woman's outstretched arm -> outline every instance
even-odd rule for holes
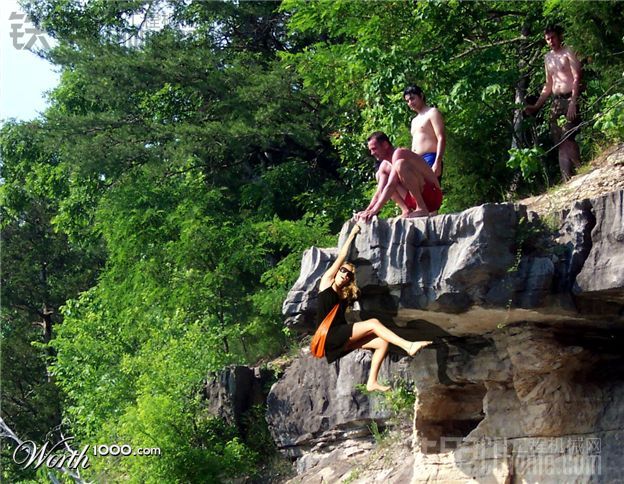
[[[345,261],[352,243],[357,233],[359,233],[361,229],[359,225],[355,224],[343,246],[341,248],[336,259],[327,271],[323,275],[321,279],[319,290],[322,291],[328,288],[332,284],[339,269]]]

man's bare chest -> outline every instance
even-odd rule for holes
[[[422,115],[417,115],[412,121],[411,129],[412,133],[421,132],[428,132],[432,129],[431,122],[428,116]]]
[[[565,74],[570,72],[570,64],[569,60],[565,54],[557,55],[553,54],[546,59],[546,64],[548,71],[552,74]]]

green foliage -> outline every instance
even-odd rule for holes
[[[265,417],[267,409],[265,405],[254,405],[243,417],[243,426],[245,435],[244,440],[245,444],[257,455],[265,459],[273,456],[278,453],[277,447],[269,431],[267,422]]]
[[[429,104],[436,105],[446,117],[448,145],[445,167],[445,210],[454,210],[498,197],[510,176],[503,162],[511,137],[511,120],[507,114],[513,110],[513,87],[520,75],[517,59],[518,38],[524,22],[532,22],[538,17],[534,4],[519,2],[514,4],[515,15],[506,15],[508,5],[503,2],[386,2],[382,3],[328,2],[309,3],[292,0],[283,3],[282,7],[293,15],[289,24],[292,36],[316,34],[320,40],[305,51],[284,55],[285,62],[297,68],[306,86],[322,91],[324,102],[338,106],[342,114],[335,122],[336,130],[333,139],[351,179],[362,181],[367,170],[362,162],[363,141],[372,130],[386,130],[398,145],[409,145],[408,129],[410,114],[402,98],[402,91],[408,84],[417,83],[424,88]]]
[[[445,117],[447,131],[444,182],[446,212],[502,198],[517,169],[535,185],[543,151],[538,147],[510,150],[516,87],[527,77],[530,91],[542,88],[542,22],[558,19],[568,28],[567,40],[585,60],[588,104],[601,114],[581,142],[585,153],[596,143],[622,140],[621,76],[622,4],[615,2],[399,2],[305,1],[263,2],[44,0],[24,3],[30,15],[59,42],[46,56],[62,72],[59,86],[50,93],[50,106],[37,121],[5,124],[0,131],[2,236],[2,365],[3,416],[21,436],[40,442],[58,425],[84,443],[120,443],[163,449],[161,458],[98,458],[90,477],[141,482],[184,482],[250,476],[270,445],[259,408],[250,413],[246,440],[221,422],[206,417],[199,396],[204,375],[230,363],[251,363],[284,353],[295,339],[281,324],[281,303],[298,275],[302,252],[312,245],[333,246],[342,224],[366,205],[374,189],[372,161],[365,150],[365,139],[372,130],[386,130],[397,145],[409,145],[410,113],[401,96],[406,84],[418,83]],[[383,400],[394,414],[412,410],[414,393],[400,385]],[[155,31],[131,23],[132,15],[146,19],[160,11],[168,12],[167,25]],[[35,478],[3,466],[5,480]],[[518,245],[537,246],[529,236]],[[381,216],[395,215],[389,203]]]
[[[382,443],[387,436],[388,435],[388,431],[389,430],[385,429],[382,431],[380,431],[379,427],[376,421],[372,420],[369,429],[375,441],[378,445]]]
[[[1,341],[0,381],[2,418],[21,439],[38,442],[53,441],[59,436],[55,429],[61,424],[60,391],[48,376],[47,365],[53,356],[46,344],[62,320],[59,309],[67,298],[73,297],[93,283],[101,262],[101,247],[73,244],[64,234],[56,232],[53,222],[59,206],[59,200],[66,191],[66,183],[55,152],[46,147],[43,133],[37,131],[38,123],[18,125],[8,122],[0,132],[1,180],[0,190],[1,264],[2,270],[0,327]],[[2,446],[2,479],[11,482],[34,478],[35,470],[18,468],[11,457],[12,447]]]
[[[384,394],[385,400],[385,404],[395,418],[400,421],[403,420],[407,420],[411,422],[411,418],[414,412],[414,407],[416,399],[413,385],[403,380],[399,380],[394,386],[392,390]]]
[[[129,444],[134,448],[160,448],[159,455],[117,457],[104,456],[91,459],[94,467],[90,470],[95,475],[113,481],[129,480],[133,482],[158,482],[169,481],[172,475],[185,482],[220,482],[225,478],[243,477],[252,474],[259,455],[243,443],[236,429],[217,417],[202,417],[197,403],[160,396],[144,395],[139,401],[137,407],[123,415],[121,424],[116,426],[113,434],[102,433],[100,437]]]
[[[607,141],[612,143],[624,141],[624,93],[617,93],[606,97],[603,103],[602,112],[594,124],[594,128],[603,133]]]
[[[367,395],[376,397],[375,404],[380,410],[389,412],[392,420],[402,426],[406,421],[410,422],[413,415],[416,398],[415,392],[414,383],[399,379],[397,379],[393,382],[391,390],[384,392],[369,392],[364,384],[355,386],[359,391]],[[371,430],[373,433],[378,432],[377,425],[373,421],[373,426]]]
[[[452,211],[488,201],[499,201],[511,185],[516,189],[512,170],[521,168],[531,188],[543,188],[534,175],[540,170],[537,158],[528,152],[515,154],[509,164],[509,150],[514,133],[514,99],[516,92],[539,92],[543,84],[543,28],[547,23],[561,22],[567,30],[566,39],[584,62],[585,80],[599,79],[600,94],[612,88],[622,71],[622,26],[613,19],[621,17],[621,2],[602,2],[595,10],[591,3],[554,1],[542,2],[403,2],[363,3],[345,1],[312,3],[295,0],[287,0],[281,6],[293,16],[288,25],[292,38],[316,36],[316,42],[304,51],[284,54],[284,61],[298,70],[306,87],[322,92],[322,101],[337,108],[341,114],[335,121],[332,140],[339,151],[346,176],[359,185],[366,179],[366,165],[362,163],[363,141],[372,130],[380,129],[388,132],[397,145],[409,145],[408,126],[411,115],[400,95],[407,84],[416,83],[423,87],[429,103],[438,107],[445,117],[447,134],[444,180],[445,201],[441,211]],[[591,154],[592,136],[580,138],[583,156]],[[533,150],[539,151],[541,140]]]
[[[57,262],[49,265],[50,278],[55,278],[53,298],[32,298],[35,304],[55,302],[56,331],[49,347],[43,346],[33,371],[45,379],[45,363],[49,363],[62,399],[65,431],[82,442],[116,442],[162,449],[162,458],[98,459],[92,474],[141,482],[217,480],[222,476],[249,475],[260,454],[256,445],[205,422],[198,397],[200,385],[207,372],[221,369],[225,364],[253,362],[283,352],[292,337],[282,328],[281,303],[297,275],[302,251],[315,244],[335,245],[331,232],[342,225],[342,214],[353,207],[327,143],[326,110],[302,90],[296,75],[277,60],[284,17],[272,3],[230,4],[198,2],[174,6],[170,26],[141,36],[141,43],[129,46],[121,40],[140,32],[126,21],[132,13],[143,15],[154,5],[139,1],[122,4],[47,1],[29,5],[31,14],[57,37],[59,44],[47,55],[62,71],[61,83],[51,94],[51,105],[42,119],[32,123],[8,124],[2,131],[2,155],[16,161],[4,164],[3,209],[21,232],[11,240],[10,253],[22,251],[45,261],[39,253],[24,248],[28,233],[20,228],[30,204],[45,214],[45,230],[32,236],[43,247],[58,239],[59,260],[70,269],[66,277]],[[27,291],[37,277],[39,260],[32,261],[20,280],[14,270],[15,291]],[[336,187],[322,196],[332,209],[321,214],[309,201],[321,185]],[[72,254],[84,257],[85,269],[66,260]],[[180,30],[178,22],[192,22],[195,28],[191,33]],[[249,423],[260,442],[261,430],[255,419]],[[34,425],[46,432],[43,411]],[[17,305],[18,292],[7,295]],[[29,353],[20,349],[20,359]]]
[[[520,170],[524,179],[528,181],[534,181],[536,174],[540,172],[542,167],[542,158],[544,155],[544,150],[539,147],[532,147],[534,148],[511,149],[509,151],[509,158],[507,162],[507,167]]]

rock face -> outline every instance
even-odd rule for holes
[[[414,381],[417,393],[414,420],[413,470],[409,477],[384,477],[385,482],[620,482],[624,456],[624,194],[621,190],[598,199],[578,202],[555,218],[544,221],[520,206],[488,204],[456,214],[409,220],[372,221],[357,237],[349,259],[355,263],[362,296],[353,318],[377,317],[410,338],[433,339],[434,344],[418,353],[414,359],[395,357],[383,366],[387,374]],[[269,393],[268,422],[278,445],[299,461],[299,471],[331,476],[334,482],[354,471],[325,458],[341,449],[354,448],[352,429],[362,430],[355,440],[365,441],[366,424],[387,418],[352,388],[366,379],[368,353],[358,352],[331,365],[304,356],[296,361]],[[310,330],[315,310],[318,281],[337,251],[312,248],[304,254],[301,273],[283,306],[287,324],[303,332]],[[353,474],[348,479],[354,482],[370,482],[382,476]],[[342,244],[351,226],[345,225],[339,239]]]
[[[267,421],[271,432],[279,448],[292,458],[298,458],[297,469],[302,472],[315,465],[321,459],[340,445],[344,451],[345,441],[350,449],[348,455],[356,455],[371,448],[373,440],[370,427],[374,421],[382,429],[390,413],[381,406],[382,401],[377,397],[364,394],[356,385],[365,383],[370,366],[371,353],[366,351],[355,351],[329,366],[326,361],[315,358],[307,352],[296,359],[278,382],[273,385],[267,401]],[[408,359],[392,355],[383,362],[380,375],[381,380],[390,380],[391,375],[413,379]]]
[[[612,193],[593,202],[592,207],[594,212],[600,215],[596,217],[596,223],[591,232],[591,249],[576,280],[575,293],[600,300],[611,301],[620,305],[624,303],[624,217],[622,208],[624,204],[624,191]]]
[[[266,370],[238,365],[229,367],[218,373],[209,375],[203,390],[203,400],[206,404],[206,410],[209,414],[222,418],[230,425],[235,425],[244,432],[244,415],[255,405],[264,405],[272,378],[271,372]]]
[[[624,462],[622,447],[624,436],[624,379],[621,371],[624,366],[621,349],[624,336],[621,331],[612,337],[581,327],[560,329],[542,325],[518,323],[482,337],[484,345],[477,354],[466,354],[471,345],[463,338],[450,347],[446,370],[453,383],[449,385],[429,376],[417,378],[418,398],[415,411],[414,482],[548,482],[617,482]],[[481,419],[474,427],[461,429],[448,423],[459,414],[475,412],[477,387],[482,388]],[[428,367],[437,365],[433,348],[416,357],[414,364]]]
[[[593,325],[597,322],[623,323],[621,309],[624,291],[624,247],[623,192],[617,192],[597,200],[578,202],[569,210],[560,214],[560,219],[548,221],[558,227],[552,230],[533,213],[527,214],[524,207],[511,204],[488,204],[459,213],[423,219],[373,220],[357,237],[349,259],[356,264],[358,284],[362,290],[358,317],[375,317],[398,326],[417,327],[419,322],[430,323],[425,327],[438,335],[460,336],[483,333],[514,322],[530,321],[568,324],[573,321]],[[335,256],[335,249],[327,250],[312,248],[304,253],[301,274],[282,306],[287,325],[309,332],[313,323],[319,278]],[[341,234],[340,245],[344,242],[352,225],[346,224]]]

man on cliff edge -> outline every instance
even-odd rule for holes
[[[580,120],[578,106],[578,100],[580,92],[581,68],[580,63],[573,51],[563,45],[563,29],[557,25],[546,27],[544,34],[545,40],[551,50],[545,57],[545,70],[546,80],[540,96],[536,103],[525,108],[526,114],[533,114],[541,108],[552,94],[553,98],[550,119],[550,130],[553,141],[558,148],[559,165],[564,181],[569,180],[574,174],[580,163],[579,147],[575,140]]]
[[[369,136],[367,145],[370,153],[380,162],[379,171],[387,168],[387,176],[378,177],[378,187],[368,207],[363,211],[356,214],[356,219],[367,222],[380,211],[388,200],[393,197],[402,209],[404,218],[427,216],[439,209],[442,203],[443,196],[438,180],[433,171],[421,156],[405,148],[394,148],[385,132],[376,131]]]

